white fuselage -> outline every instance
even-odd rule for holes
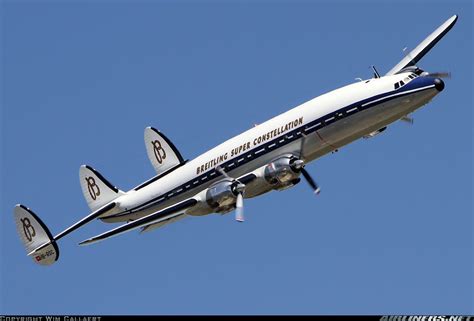
[[[116,222],[134,220],[167,207],[180,201],[194,196],[216,182],[224,177],[216,173],[215,168],[219,166],[225,169],[229,176],[236,178],[261,168],[283,154],[296,154],[307,163],[381,128],[401,118],[427,103],[439,92],[434,83],[434,77],[418,77],[411,79],[414,75],[408,72],[380,78],[376,78],[351,84],[317,97],[244,132],[226,141],[159,179],[151,179],[115,200],[118,205],[114,210],[103,215],[101,219],[106,222]],[[395,90],[394,83],[404,80],[405,85]],[[300,155],[300,150],[304,150],[304,154]],[[249,193],[244,197],[253,197]],[[301,145],[304,136],[304,146]],[[257,190],[253,195],[259,195]]]

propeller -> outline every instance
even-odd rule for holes
[[[403,116],[400,120],[401,120],[411,125],[413,125],[414,121],[414,119],[413,118],[408,116],[409,115],[407,115]]]
[[[437,78],[444,78],[451,79],[451,72],[435,72],[433,73],[429,73],[430,76]]]
[[[425,72],[421,73],[421,76],[429,76],[435,78],[444,78],[451,79],[451,72],[434,72],[432,73],[424,71]]]
[[[305,179],[313,190],[314,195],[319,195],[321,189],[315,181],[308,172],[304,168],[305,164],[303,160],[301,159],[296,159],[292,164],[293,169],[297,172],[300,171]],[[304,158],[304,149],[305,143],[307,136],[303,133],[302,132],[302,136],[300,148],[300,158]]]
[[[244,222],[244,212],[243,201],[243,197],[242,193],[237,194],[236,207],[235,217],[236,221],[240,222]]]
[[[303,176],[313,190],[314,194],[318,195],[320,192],[320,188],[313,178],[311,176],[306,170],[304,167],[304,161],[300,159],[295,159],[292,163],[291,165],[293,169],[297,172],[301,172]]]
[[[320,192],[320,188],[314,180],[307,171],[303,168],[302,167],[301,172],[302,174],[306,180],[313,190],[314,194],[318,195]]]
[[[243,194],[245,187],[245,185],[238,180],[238,179],[230,177],[220,166],[216,166],[216,170],[225,177],[231,180],[235,183],[238,183],[233,187],[233,191],[237,193],[236,205],[235,216],[235,220],[238,222],[244,222],[244,215],[243,198]]]

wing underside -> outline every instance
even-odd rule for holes
[[[98,242],[109,238],[138,228],[143,227],[143,231],[158,227],[176,220],[178,217],[183,216],[185,211],[196,204],[197,200],[191,198],[159,211],[151,214],[142,218],[120,226],[114,229],[80,242],[79,245],[86,245]]]
[[[149,224],[145,226],[142,227],[140,232],[142,233],[145,232],[149,232],[168,224],[176,222],[188,216],[184,213],[178,213],[174,216],[170,216],[169,219],[163,220],[155,223]]]

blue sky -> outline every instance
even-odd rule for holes
[[[472,4],[468,1],[381,1],[303,1],[179,2],[77,1],[54,2],[2,1],[1,216],[0,313],[52,314],[474,314],[472,148],[472,74]],[[401,59],[403,47],[412,48],[454,13],[461,17],[455,27],[418,65],[429,71],[452,71],[445,90],[428,105],[414,114],[414,127],[398,121],[372,140],[359,140],[306,166],[323,188],[320,196],[315,198],[304,183],[284,192],[273,192],[246,202],[246,224],[235,224],[232,215],[191,218],[144,235],[133,232],[90,247],[77,247],[78,242],[115,226],[94,222],[59,241],[61,260],[47,268],[37,266],[27,257],[15,231],[12,208],[22,202],[39,214],[54,235],[89,212],[78,182],[79,165],[90,164],[121,189],[128,190],[154,175],[143,145],[143,129],[149,124],[163,131],[189,159],[252,126],[323,93],[371,75],[371,63],[384,73]]]

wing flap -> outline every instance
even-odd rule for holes
[[[98,242],[117,235],[142,227],[152,224],[158,223],[172,219],[179,215],[182,215],[183,212],[197,203],[197,199],[191,198],[159,211],[149,215],[137,220],[120,226],[114,229],[80,242],[79,245],[87,245]]]
[[[458,15],[454,15],[447,20],[439,27],[426,38],[415,48],[408,54],[396,65],[385,75],[387,76],[395,74],[399,71],[406,67],[415,65],[421,59],[445,36],[454,25],[458,19]]]

